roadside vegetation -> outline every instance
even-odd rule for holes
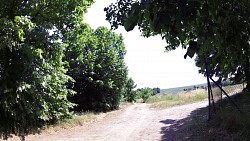
[[[207,98],[207,89],[195,89],[197,90],[183,91],[176,94],[170,94],[172,93],[166,94],[160,94],[149,97],[146,101],[148,103],[152,104],[152,107],[162,109],[175,106],[187,104],[204,100],[208,99]],[[240,84],[236,85],[234,85],[223,87],[223,88],[227,93],[232,94],[233,94],[243,89],[242,85]],[[220,99],[221,90],[220,92],[219,88],[213,88],[213,93],[215,101]]]
[[[222,79],[229,79],[236,83],[245,82],[247,84],[244,90],[250,92],[250,54],[249,45],[250,25],[244,21],[248,21],[250,12],[249,8],[250,4],[249,1],[231,1],[229,2],[224,0],[216,1],[207,1],[203,0],[197,1],[165,1],[162,3],[155,1],[150,2],[146,1],[131,1],[123,2],[123,0],[117,0],[120,1],[105,8],[107,16],[112,28],[116,29],[120,26],[122,26],[128,31],[130,31],[137,27],[138,27],[142,34],[142,36],[148,37],[158,35],[167,42],[166,51],[174,50],[177,48],[182,48],[187,49],[187,51],[183,58],[196,56],[195,61],[200,73],[210,77],[219,77]],[[249,140],[249,126],[247,121],[250,119],[247,115],[242,115],[232,110],[227,105],[222,107],[223,113],[218,111],[216,115],[218,116],[216,119],[221,122],[217,127],[230,130],[235,128],[236,133],[239,138],[233,135],[227,138],[223,138],[223,133],[219,131],[214,133],[212,130],[206,130],[201,134],[210,135],[202,139],[197,138],[193,138],[190,140]],[[184,103],[188,103],[196,101],[203,97],[206,97],[204,92],[204,96],[200,96],[190,95],[185,98],[181,98],[179,94],[175,95],[165,95],[157,97],[151,97],[146,101],[157,107],[165,107],[178,105]],[[239,100],[239,105],[250,103],[243,100],[250,97],[245,97],[245,93],[242,99],[243,101]],[[197,123],[197,130],[199,133],[202,126]],[[225,118],[221,118],[220,114],[226,117]],[[214,95],[218,96],[221,94],[216,94]],[[210,123],[216,126],[216,121],[214,124]]]
[[[229,94],[232,99],[239,107],[240,111],[224,96],[221,102],[220,97],[221,92],[218,88],[214,88],[213,91],[215,102],[215,107],[216,111],[212,111],[211,120],[207,122],[208,118],[208,107],[201,108],[196,110],[192,112],[190,117],[183,119],[184,124],[178,128],[178,134],[184,132],[190,133],[185,137],[183,135],[177,138],[181,140],[185,138],[189,140],[196,141],[200,140],[207,141],[213,140],[217,141],[232,140],[248,141],[250,138],[250,93],[245,92],[241,92],[244,85],[241,84],[237,85],[233,85],[224,87],[224,90]],[[204,100],[207,100],[207,90],[199,90],[188,91],[182,92],[178,94],[171,94],[159,95],[151,96],[146,102],[152,104],[152,107],[159,109],[192,103]]]
[[[237,96],[234,99],[238,104],[239,105],[242,112],[239,112],[232,104],[228,102],[222,107],[219,110],[214,116],[214,117],[209,124],[210,128],[219,128],[216,130],[226,131],[230,133],[232,137],[233,141],[234,140],[246,141],[250,139],[250,110],[249,112],[250,106],[249,95],[242,95],[244,94]],[[217,134],[218,136],[218,131]]]
[[[207,100],[207,90],[205,89],[200,89],[188,91],[184,91],[177,94],[157,94],[153,92],[156,89],[145,88],[141,88],[136,90],[131,91],[133,95],[124,95],[124,99],[120,107],[122,108],[125,107],[131,103],[136,102],[143,102],[151,104],[152,107],[159,109],[163,109],[175,106],[188,104],[191,103],[198,102],[203,100]],[[77,125],[81,125],[86,122],[90,122],[95,120],[105,115],[105,114],[101,112],[97,112],[85,111],[87,112],[78,113],[74,114],[71,118],[69,118],[59,121],[51,126],[59,127],[72,126]],[[228,86],[224,87],[224,91],[233,93],[234,91],[238,91],[238,89],[242,89],[242,85],[230,85],[232,86]],[[213,93],[217,99],[218,99],[220,95],[220,90],[217,88],[213,88]],[[133,101],[128,101],[128,96],[130,96],[130,100],[132,100]]]
[[[72,117],[70,118],[57,121],[55,124],[51,125],[44,126],[46,127],[44,128],[67,128],[76,126],[80,125],[80,126],[84,124],[85,123],[94,121],[103,116],[103,113],[94,112],[88,111],[80,113],[79,113],[72,115]]]
[[[146,102],[152,104],[152,107],[159,108],[159,109],[163,109],[169,107],[177,106],[178,105],[182,105],[199,101],[203,100],[207,98],[207,95],[206,90],[193,90],[195,91],[186,92],[182,92],[178,94],[174,94],[156,95],[151,97],[146,100]]]
[[[235,140],[240,141],[249,141],[250,137],[250,94],[248,93],[240,93],[233,96],[232,97],[233,99],[239,107],[241,111],[241,112],[234,106],[225,98],[222,103],[219,100],[216,104],[216,113],[213,114],[210,121],[207,121],[207,116],[203,116],[207,114],[208,108],[208,107],[196,110],[193,118],[187,122],[185,127],[181,129],[180,128],[180,133],[182,130],[185,131],[191,128],[193,133],[194,131],[194,135],[190,136],[189,140],[195,140],[212,141],[210,140],[217,141]]]
[[[88,112],[78,116],[72,114],[84,111],[105,112],[119,109],[121,101],[135,102],[139,99],[143,102],[148,102],[157,107],[166,107],[195,102],[206,98],[206,92],[191,93],[187,91],[182,94],[150,97],[159,93],[160,88],[143,88],[135,90],[136,86],[132,79],[128,75],[128,68],[124,59],[126,52],[123,36],[117,34],[109,28],[101,27],[93,30],[84,20],[84,15],[94,2],[93,0],[72,1],[59,1],[49,0],[43,1],[21,0],[2,1],[0,8],[0,133],[0,138],[7,139],[9,134],[13,134],[22,137],[48,124],[60,122],[72,117],[71,121],[80,124],[81,118],[86,116],[91,119]],[[209,7],[207,1],[181,1],[160,3],[156,1],[129,1],[117,0],[117,2],[105,8],[106,18],[110,23],[113,30],[123,25],[128,32],[137,25],[144,36],[160,35],[168,44],[166,51],[174,50],[180,46],[188,50],[183,58],[196,56],[196,64],[200,73],[204,74],[206,68],[204,58],[208,58],[210,75],[226,79],[230,78],[235,82],[247,82],[246,90],[250,91],[250,73],[249,26],[248,22],[250,10],[248,1],[212,1]]]
[[[193,135],[187,140],[202,140],[206,141],[213,140],[217,141],[224,140],[235,140],[246,141],[250,139],[250,93],[239,93],[235,94],[234,92],[237,92],[244,87],[241,85],[224,86],[224,90],[230,94],[232,98],[236,103],[239,107],[242,112],[239,112],[236,107],[233,106],[227,98],[224,98],[222,102],[219,100],[215,103],[216,113],[212,114],[212,117],[210,121],[207,121],[207,117],[208,107],[203,108],[193,111],[195,114],[192,120],[187,120],[183,127],[179,128],[181,134],[182,131],[191,132],[186,130],[191,130]],[[207,101],[207,91],[204,89],[197,89],[199,90],[186,91],[176,94],[154,95],[149,97],[145,102],[153,105],[151,106],[158,109],[162,109],[170,107],[192,103],[204,100]],[[90,122],[106,116],[102,113],[98,113],[88,112],[73,116],[73,118],[62,121],[55,125],[55,131],[57,127],[61,128],[70,127],[77,125],[81,125],[87,122]],[[220,98],[220,92],[218,88],[214,88],[213,91],[215,98]],[[142,99],[137,99],[137,101],[142,102]],[[125,106],[129,103],[124,103]]]
[[[129,93],[130,89],[126,88],[129,80],[128,73],[128,68],[124,60],[126,52],[123,36],[114,32],[108,28],[100,27],[93,29],[83,20],[88,8],[95,2],[93,0],[73,1],[68,2],[48,0],[49,1],[26,1],[20,0],[15,2],[11,1],[5,1],[0,7],[0,93],[0,139],[7,139],[10,134],[24,137],[24,136],[42,128],[46,125],[57,123],[69,118],[73,117],[72,121],[80,118],[74,115],[75,113],[88,111],[99,112],[105,112],[118,109],[124,95]],[[88,113],[83,113],[85,117]]]

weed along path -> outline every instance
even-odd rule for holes
[[[182,125],[188,120],[192,120],[193,111],[200,108],[207,106],[207,101],[202,101],[196,103],[169,108],[161,110],[152,109],[149,104],[141,103],[134,104],[129,106],[115,114],[108,116],[89,124],[83,124],[82,126],[78,126],[70,128],[62,129],[62,128],[57,131],[50,132],[44,131],[40,134],[27,136],[26,139],[28,141],[63,141],[61,140],[70,141],[157,141],[166,140],[173,141],[177,140],[181,133],[183,137],[188,137],[193,133],[189,129],[183,130],[179,130],[186,127]]]

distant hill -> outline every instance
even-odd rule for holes
[[[193,90],[195,88],[205,88],[207,87],[207,83],[202,83],[204,84],[199,84],[186,86],[173,88],[161,89],[159,94],[177,94],[184,91],[184,89],[187,90]],[[223,86],[232,85],[232,81],[231,83],[228,79],[227,81],[223,81],[222,84]],[[215,84],[211,82],[212,87],[213,86],[217,86]]]
[[[195,86],[197,89],[197,87],[201,88],[202,87],[207,87],[207,83],[203,83],[205,84],[199,84],[186,86],[173,88],[163,89],[162,88],[159,94],[177,94],[184,91],[184,89],[189,90],[193,90]]]

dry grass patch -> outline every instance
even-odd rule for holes
[[[173,95],[173,94],[162,95],[158,95],[150,97],[146,102],[152,104],[152,108],[153,107],[161,109],[165,108],[170,107],[181,105],[182,105],[199,101],[203,100],[207,98],[207,94],[206,90],[193,90],[195,91],[184,92],[177,94]]]
[[[104,113],[102,112],[94,112],[90,111],[78,113],[73,114],[73,116],[69,118],[63,119],[59,121],[58,121],[54,124],[45,126],[44,129],[48,129],[54,131],[60,130],[62,128],[66,129],[69,128],[77,126],[81,126],[85,124],[97,121],[107,117],[114,116],[118,114],[127,107],[131,105],[131,103],[121,103],[120,108],[118,110],[114,110],[109,112]]]
[[[85,123],[87,123],[95,121],[100,118],[104,117],[104,114],[103,113],[87,112],[81,112],[83,113],[78,113],[74,114],[71,118],[68,118],[58,121],[54,124],[45,126],[44,128],[47,130],[49,130],[56,131],[61,129],[61,128],[65,129],[70,128],[76,126],[81,126]]]
[[[156,95],[149,98],[148,99],[146,102],[152,104],[152,108],[153,107],[161,109],[165,108],[170,107],[187,104],[196,102],[201,101],[207,99],[207,90],[205,89],[196,89],[198,90],[188,91],[184,91],[180,93],[176,94],[172,94]],[[243,88],[244,87],[240,84],[236,85],[234,85],[223,87],[223,89],[230,95],[241,92],[241,91]],[[220,99],[221,90],[218,88],[213,88],[213,93],[215,101],[216,101],[219,99]]]

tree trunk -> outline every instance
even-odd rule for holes
[[[249,61],[249,57],[247,55],[246,60],[246,64],[244,68],[245,74],[245,78],[246,84],[247,84],[245,89],[243,90],[246,91],[250,91],[250,71],[249,67],[250,67]]]

